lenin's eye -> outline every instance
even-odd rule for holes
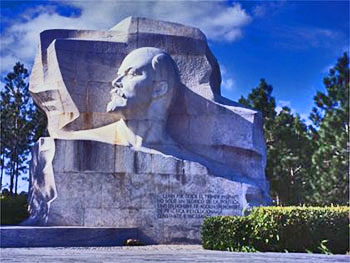
[[[127,75],[131,76],[135,76],[140,75],[134,70],[128,70],[127,73]]]

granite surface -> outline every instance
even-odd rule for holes
[[[45,187],[57,191],[54,198],[50,203],[49,209],[42,210],[40,219],[37,225],[136,228],[145,236],[144,242],[149,244],[156,243],[200,243],[200,226],[204,217],[219,215],[242,215],[248,207],[261,204],[266,198],[257,180],[237,177],[230,173],[216,175],[200,163],[176,158],[158,153],[152,153],[136,151],[129,147],[106,144],[100,142],[86,141],[54,140],[55,156],[52,162],[54,177],[50,174],[49,179],[43,178]],[[37,183],[33,183],[31,195],[36,201],[35,193],[47,192],[39,187]]]
[[[47,113],[49,137],[40,139],[33,148],[30,175],[29,210],[31,217],[23,224],[32,225],[138,228],[147,238],[147,243],[200,243],[200,226],[205,216],[224,215],[242,215],[252,207],[270,204],[269,185],[265,175],[266,155],[262,114],[223,97],[220,90],[221,76],[219,66],[209,47],[205,36],[199,29],[179,24],[137,17],[128,17],[109,30],[103,31],[81,30],[46,30],[40,34],[39,47],[31,75],[29,88],[34,101]]]

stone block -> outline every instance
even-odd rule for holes
[[[204,175],[208,174],[208,169],[204,166],[196,162],[184,161],[184,174],[187,175]]]
[[[130,149],[131,148],[120,146],[115,146],[115,170],[113,170],[117,173],[134,173],[136,164],[135,163],[135,152]]]
[[[115,171],[115,149],[113,145],[93,141],[89,141],[75,141],[76,145],[76,150],[80,153],[75,156],[76,160],[75,161],[77,171],[96,171],[104,173],[109,173]]]
[[[129,186],[129,178],[127,174],[123,173],[119,173],[115,174],[105,174],[103,178],[102,185],[102,208],[124,208],[128,206],[130,202],[131,192],[130,193],[131,188]]]
[[[53,201],[51,206],[50,209],[49,216],[46,225],[51,226],[80,226],[84,225],[84,209],[76,206],[76,203],[81,203],[81,202],[80,198],[77,202],[71,202],[71,200],[66,201],[62,200],[62,202],[57,202]]]
[[[134,172],[137,173],[145,174],[146,173],[152,173],[152,155],[144,152],[135,152],[134,158],[135,156],[134,163]]]
[[[156,174],[154,173],[166,174],[170,174],[175,175],[184,173],[183,172],[182,161],[179,160],[173,157],[167,156],[165,156],[161,154],[154,154],[152,155],[151,168],[151,173]]]

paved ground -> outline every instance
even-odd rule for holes
[[[251,263],[256,262],[281,263],[309,263],[350,262],[350,256],[342,255],[334,255],[330,256],[317,254],[287,253],[236,253],[228,252],[203,250],[201,246],[193,245],[173,245],[169,246],[165,245],[159,245],[155,246],[135,247],[108,247],[68,248],[4,248],[0,250],[0,262],[19,262],[23,263],[28,262],[33,263],[38,262],[42,263],[61,262],[59,263],[72,262],[96,263],[99,262],[130,262],[134,263],[149,262],[228,262]]]
[[[317,254],[285,253],[239,253],[205,250],[196,245],[173,245],[169,246],[165,245],[160,245],[156,246],[134,247],[113,247],[63,248],[4,248],[0,250],[0,262],[28,262],[33,263],[38,262],[42,263],[59,262],[85,262],[89,263],[102,262],[130,262],[134,263],[145,262],[238,262],[242,263],[265,262],[303,263],[350,262],[350,256],[342,255],[334,255],[330,256]]]

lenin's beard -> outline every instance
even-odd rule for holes
[[[127,99],[120,96],[116,94],[112,94],[111,100],[107,105],[107,112],[119,111],[117,110],[125,107],[127,104]]]
[[[111,95],[111,99],[107,106],[107,112],[112,112],[118,110],[118,108],[125,108],[125,107],[127,104],[127,99],[124,93],[121,88],[117,87],[113,89],[112,89],[110,93]]]

